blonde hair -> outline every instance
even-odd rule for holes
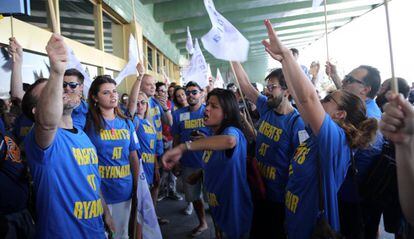
[[[149,106],[149,100],[148,96],[143,92],[141,90],[138,94],[137,101],[138,99],[138,97],[141,96],[147,103],[147,107],[144,114],[144,118],[148,120],[149,120],[149,112],[148,112],[150,107]]]

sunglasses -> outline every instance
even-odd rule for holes
[[[74,89],[80,85],[79,83],[75,82],[63,82],[63,88],[66,88],[68,86],[72,89]]]
[[[191,94],[192,95],[196,95],[201,91],[197,90],[189,90],[185,92],[186,96],[189,96]]]
[[[326,95],[321,101],[321,103],[326,103],[332,101],[337,105],[340,106],[340,104],[336,101],[332,95],[333,94],[328,94],[330,95]]]
[[[149,103],[145,100],[140,100],[142,101],[137,101],[137,104],[143,105]]]
[[[283,88],[279,85],[275,84],[269,84],[267,86],[266,84],[266,88],[270,91],[273,91],[274,88]]]
[[[350,84],[354,83],[358,83],[364,85],[366,84],[362,81],[358,80],[353,77],[349,75],[346,75],[343,81],[346,83]]]

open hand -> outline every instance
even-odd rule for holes
[[[265,47],[266,52],[268,52],[271,57],[276,60],[280,62],[284,61],[283,60],[283,55],[288,52],[290,52],[290,50],[282,44],[276,33],[273,29],[273,27],[270,21],[265,19],[264,23],[267,29],[269,40],[270,41],[264,40],[263,39],[262,43]]]

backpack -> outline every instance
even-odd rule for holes
[[[360,183],[359,188],[359,192],[362,198],[370,200],[375,200],[377,201],[386,198],[390,195],[394,195],[395,200],[398,200],[398,194],[397,173],[395,157],[395,147],[393,143],[385,139],[379,159],[376,161],[368,172],[367,177]]]

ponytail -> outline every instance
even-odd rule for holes
[[[369,147],[370,143],[374,141],[378,127],[378,121],[373,118],[367,118],[361,122],[357,128],[352,123],[348,122],[342,121],[337,122],[339,126],[343,129],[346,135],[347,140],[351,149],[363,149]]]

